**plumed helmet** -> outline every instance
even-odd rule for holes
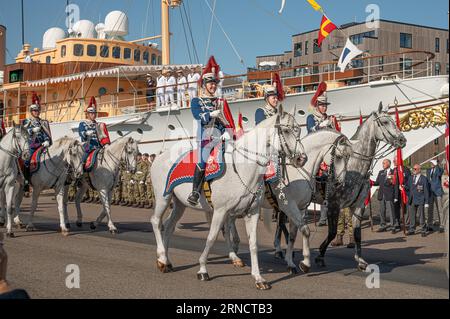
[[[40,100],[36,92],[33,92],[32,95],[32,103],[29,108],[30,110],[30,112],[35,110],[39,111],[41,110],[40,101]]]
[[[91,97],[88,107],[87,107],[85,112],[88,113],[97,113],[97,105],[95,97]]]
[[[203,71],[201,78],[201,83],[204,87],[205,84],[213,82],[218,83],[219,81],[219,75],[220,67],[217,63],[213,55],[209,59],[207,64]]]

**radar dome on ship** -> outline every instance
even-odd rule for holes
[[[49,29],[44,33],[43,37],[43,41],[42,48],[45,50],[52,49],[56,48],[56,42],[58,41],[66,38],[66,33],[63,29],[55,27]]]
[[[76,36],[76,37],[81,38],[96,38],[96,32],[94,23],[88,20],[79,20],[73,25],[72,29]]]
[[[106,16],[105,21],[105,27],[104,31],[107,35],[112,37],[115,36],[125,36],[129,34],[128,29],[129,31],[128,24],[129,24],[127,15],[126,14],[120,11],[112,11]]]

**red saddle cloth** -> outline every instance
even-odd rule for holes
[[[32,174],[38,171],[39,169],[40,163],[40,159],[42,154],[44,150],[44,147],[40,146],[31,156],[30,161],[30,173]]]
[[[100,150],[98,149],[97,149],[90,152],[86,160],[84,167],[85,172],[90,172],[95,167],[97,160],[98,154]]]
[[[183,154],[173,165],[168,174],[166,184],[164,196],[172,192],[175,187],[183,183],[192,183],[196,165],[198,161],[198,151],[195,149]],[[220,145],[215,147],[208,159],[205,170],[205,181],[210,181],[215,178],[222,176],[225,169],[225,165],[222,160],[223,156],[222,152],[220,151],[222,146]]]

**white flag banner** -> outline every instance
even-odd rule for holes
[[[347,66],[354,58],[363,53],[364,52],[360,50],[349,40],[351,39],[347,39],[346,45],[342,52],[340,57],[339,60],[338,67],[340,68],[341,72],[344,72]]]

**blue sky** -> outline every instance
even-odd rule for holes
[[[313,10],[305,0],[286,0],[286,7],[282,15],[277,14],[282,0],[216,0],[216,14],[244,62],[242,65],[216,22],[213,25],[209,54],[214,54],[226,73],[237,73],[244,72],[246,66],[255,66],[255,56],[280,53],[291,49],[291,35],[318,28],[322,14]],[[355,21],[364,21],[367,14],[365,10],[367,5],[373,3],[380,6],[380,18],[444,28],[448,28],[448,0],[442,0],[323,0],[317,0],[325,10],[332,21],[337,25]],[[71,0],[79,6],[81,11],[81,19],[88,19],[97,23],[104,20],[106,14],[114,9],[126,12],[130,20],[130,33],[126,39],[131,40],[160,33],[160,0]],[[49,28],[54,26],[65,27],[65,15],[64,11],[66,0],[25,0],[25,40],[34,47],[41,47],[43,34]],[[7,26],[7,62],[11,63],[21,48],[20,7],[20,0],[0,0],[0,24]],[[206,47],[211,17],[211,13],[204,0],[184,0],[186,9],[191,19],[194,39],[200,62],[205,62]],[[172,38],[172,63],[190,63],[180,15],[180,9],[171,10],[171,31],[175,34]],[[214,0],[208,0],[212,7]]]

